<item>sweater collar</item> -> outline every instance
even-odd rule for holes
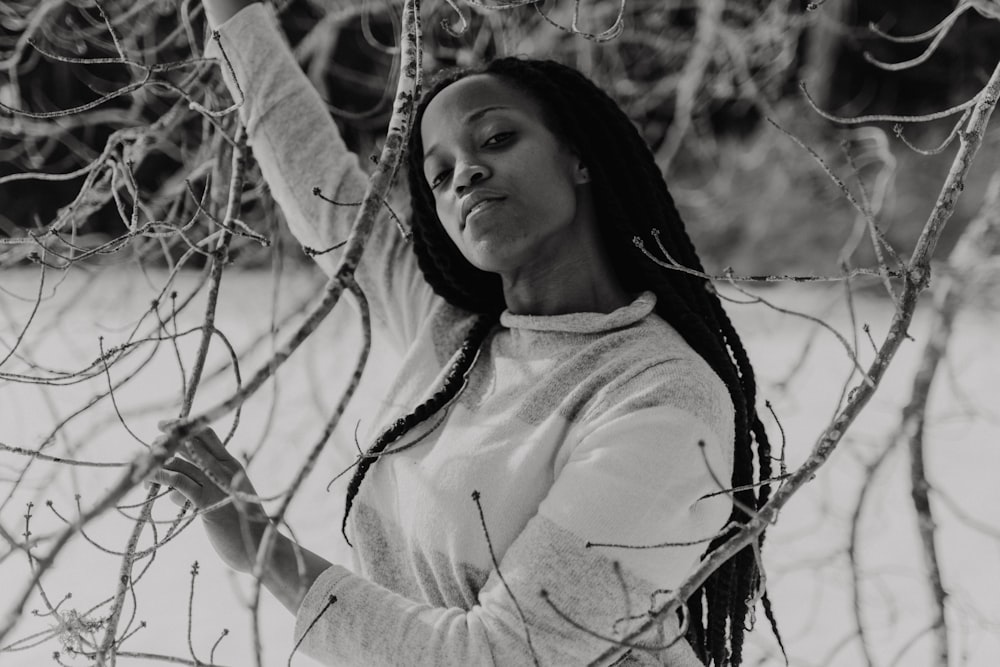
[[[584,312],[547,316],[524,315],[514,314],[505,310],[500,317],[500,325],[510,329],[573,333],[599,333],[623,328],[637,323],[652,312],[656,303],[656,295],[650,291],[644,291],[631,303],[608,313]]]

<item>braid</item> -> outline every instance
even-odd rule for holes
[[[711,611],[723,604],[728,606],[732,597],[731,582],[731,568],[728,562],[723,565],[707,583],[707,590],[710,612],[707,619],[706,637],[707,641],[707,657],[712,660],[715,665],[726,665],[727,653],[726,631],[729,618],[728,614],[711,613]]]
[[[633,241],[651,233],[680,265],[700,273],[705,272],[648,145],[615,101],[578,71],[551,61],[502,58],[477,69],[451,70],[440,76],[417,108],[414,127],[419,128],[428,102],[447,85],[472,74],[494,74],[539,103],[546,127],[575,152],[587,167],[602,238],[622,286],[632,292],[650,289],[657,295],[656,310],[712,368],[726,386],[734,407],[735,436],[732,487],[749,487],[731,494],[734,500],[730,522],[745,523],[751,518],[740,506],[758,509],[768,500],[770,487],[762,482],[771,475],[770,446],[755,407],[757,389],[753,370],[743,345],[710,282],[696,274],[664,269],[649,261]],[[433,195],[422,173],[423,149],[419,130],[411,133],[408,152],[414,247],[420,267],[432,289],[454,305],[478,312],[497,312],[504,307],[499,276],[478,270],[464,259],[437,219]],[[688,600],[689,622],[687,636],[700,659],[713,666],[740,665],[748,604],[761,582],[752,546],[748,546],[718,569]],[[726,542],[732,530],[710,542],[709,552]]]
[[[688,626],[686,637],[700,661],[704,664],[708,659],[706,653],[706,641],[704,629],[704,622],[703,603],[705,595],[705,588],[703,587],[694,593],[688,601]]]
[[[419,405],[407,415],[398,419],[378,437],[365,454],[360,458],[347,490],[344,518],[342,524],[342,533],[346,541],[351,544],[346,533],[348,519],[353,501],[368,470],[389,444],[398,441],[403,435],[435,413],[456,397],[465,384],[465,380],[488,333],[496,322],[496,316],[486,315],[478,318],[470,329],[454,361],[446,374],[442,387],[426,401]]]

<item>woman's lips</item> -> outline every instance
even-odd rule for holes
[[[480,202],[471,208],[469,214],[470,216],[498,202],[498,199],[487,199]]]
[[[461,205],[461,219],[464,224],[472,210],[478,207],[482,209],[481,205],[488,201],[494,201],[506,199],[503,193],[485,189],[476,189],[465,197]]]
[[[483,212],[491,209],[502,202],[503,198],[489,198],[481,201],[472,206],[466,216],[466,224],[468,224],[474,217]]]

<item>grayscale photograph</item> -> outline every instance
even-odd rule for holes
[[[1000,656],[1000,180],[1000,0],[7,0],[0,5],[0,666],[384,667],[997,667]]]

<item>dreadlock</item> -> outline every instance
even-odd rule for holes
[[[349,514],[355,497],[359,491],[361,483],[370,467],[387,446],[398,440],[415,426],[432,416],[455,397],[463,386],[476,357],[476,353],[492,327],[496,322],[496,315],[485,315],[479,317],[471,327],[451,366],[446,374],[441,388],[407,415],[398,419],[378,437],[365,454],[360,458],[347,490],[342,530],[345,540],[350,544],[346,531]]]
[[[423,147],[419,128],[429,101],[448,85],[473,74],[489,74],[500,78],[541,105],[545,125],[579,156],[588,169],[601,235],[621,284],[631,292],[649,289],[657,295],[656,310],[711,367],[727,387],[735,409],[735,449],[732,479],[734,506],[729,521],[744,524],[751,518],[740,507],[759,509],[768,499],[771,470],[769,441],[755,410],[756,388],[753,370],[737,333],[707,279],[682,271],[664,270],[646,258],[635,241],[650,235],[669,250],[671,259],[699,273],[704,270],[648,146],[618,104],[580,72],[553,61],[503,58],[476,69],[453,69],[440,74],[417,106],[408,148],[408,175],[412,206],[413,245],[421,271],[435,292],[453,305],[480,315],[467,335],[438,393],[384,431],[361,459],[349,486],[344,524],[363,477],[381,451],[457,396],[479,348],[505,306],[500,276],[477,269],[463,257],[438,220],[432,192],[423,175]],[[761,580],[751,545],[714,572],[688,601],[689,621],[688,639],[699,657],[709,666],[740,665],[746,618]],[[723,534],[709,544],[709,552],[724,543],[731,533]],[[773,619],[765,595],[765,613]]]

